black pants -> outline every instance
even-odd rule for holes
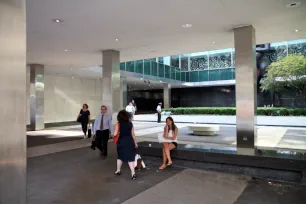
[[[158,112],[158,118],[157,122],[160,123],[161,121],[161,114],[162,113]]]
[[[83,122],[81,124],[82,126],[82,130],[85,136],[87,134],[88,122]]]
[[[96,133],[96,137],[95,141],[96,143],[96,147],[101,151],[104,156],[107,156],[108,145],[109,135],[109,130],[105,130],[101,131],[99,129]]]

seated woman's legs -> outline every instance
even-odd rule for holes
[[[172,163],[172,161],[170,153],[171,150],[176,148],[174,144],[170,143],[164,143],[164,147],[166,155],[168,162],[167,166],[168,165],[171,165]]]
[[[165,148],[163,147],[162,151],[163,157],[163,162],[159,169],[161,169],[161,170],[165,168],[166,168],[167,161],[167,157],[165,152]]]
[[[164,143],[163,146],[163,163],[161,167],[159,168],[162,169],[163,169],[167,166],[165,165],[170,165],[172,164],[172,160],[170,154],[170,152],[171,150],[176,148],[174,144],[170,143]],[[168,164],[167,162],[168,159]]]

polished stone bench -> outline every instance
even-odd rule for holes
[[[171,151],[171,156],[175,164],[176,164],[190,168],[201,168],[234,173],[242,173],[249,172],[249,175],[256,177],[259,173],[260,177],[261,177],[291,181],[298,181],[305,176],[301,173],[306,171],[306,153],[301,152],[272,150],[256,150],[254,155],[246,155],[238,154],[235,147],[212,147],[204,145],[178,144],[177,149]],[[162,144],[155,142],[140,142],[138,145],[138,153],[146,159],[149,158],[158,162],[162,162]]]
[[[193,135],[202,136],[214,136],[216,132],[220,130],[220,127],[217,125],[210,125],[196,124],[192,124],[194,125],[189,125],[188,128],[190,130],[193,132]]]

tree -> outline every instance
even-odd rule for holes
[[[261,85],[261,89],[269,91],[282,92],[287,90],[291,90],[295,91],[301,95],[306,98],[306,57],[301,54],[297,55],[290,55],[272,63],[267,69],[267,71],[262,81]]]

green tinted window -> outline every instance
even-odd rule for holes
[[[197,71],[192,71],[194,72],[190,72],[190,82],[198,82],[199,80],[199,72]]]
[[[125,71],[125,62],[121,62],[123,63],[120,63],[120,70]]]
[[[137,60],[136,63],[136,73],[138,73],[142,74],[143,72],[143,60]]]
[[[208,77],[208,70],[204,70],[206,71],[200,71],[199,74],[199,79],[200,83],[202,81],[208,81],[209,80]]]
[[[133,61],[129,61],[131,62],[126,62],[126,71],[133,72],[135,72],[135,62]]]

